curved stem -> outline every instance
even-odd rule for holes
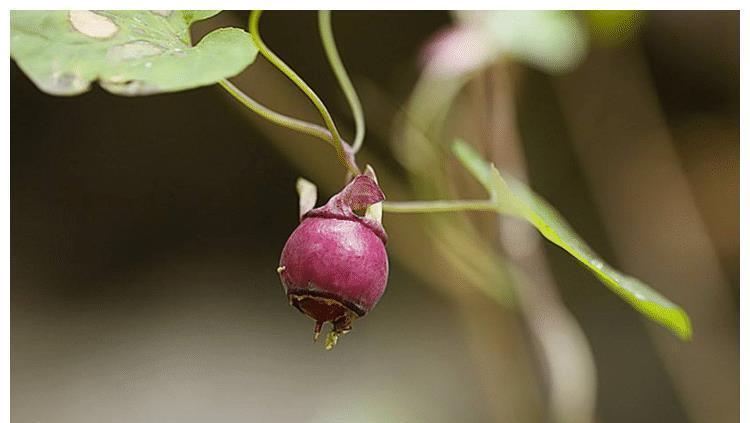
[[[318,110],[332,136],[331,144],[336,149],[339,159],[342,163],[352,174],[357,175],[361,173],[354,162],[353,158],[347,150],[349,146],[345,144],[340,135],[330,114],[322,101],[307,83],[282,60],[277,56],[266,46],[261,37],[259,31],[259,22],[262,11],[256,10],[251,12],[249,22],[249,28],[251,36],[259,51],[266,59],[283,73],[306,95]]]
[[[288,116],[272,110],[261,104],[243,92],[228,80],[224,79],[219,81],[219,85],[223,88],[237,100],[245,106],[262,117],[277,125],[305,134],[310,135],[325,141],[330,144],[333,138],[328,130],[316,124]]]
[[[320,34],[323,46],[329,62],[350,107],[355,123],[355,136],[352,147],[352,151],[356,154],[360,149],[363,143],[365,135],[365,121],[362,106],[355,89],[348,75],[338,52],[332,28],[331,19],[331,12],[328,10],[320,10],[318,16]]]
[[[389,201],[383,202],[383,211],[393,213],[430,213],[447,212],[470,211],[497,211],[497,206],[492,200],[438,200],[436,201],[416,201],[394,202]]]

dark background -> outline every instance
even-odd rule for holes
[[[335,158],[323,145],[319,155],[304,157],[320,170],[303,172],[287,158],[297,143],[314,143],[287,131],[273,137],[217,86],[181,93],[135,98],[116,97],[96,88],[81,97],[61,98],[41,94],[11,61],[11,403],[14,422],[257,421],[496,421],[493,403],[514,400],[518,374],[499,379],[489,392],[454,302],[393,259],[388,291],[376,310],[330,353],[309,341],[312,323],[287,306],[275,270],[283,243],[297,223],[295,180],[301,174],[311,180],[328,177]],[[621,50],[594,51],[580,69],[558,78],[525,68],[517,89],[518,120],[534,188],[554,204],[596,251],[623,269],[634,271],[616,244],[618,233],[635,229],[610,224],[569,136],[557,99],[559,86],[584,75],[596,75],[600,62],[639,52],[653,94],[701,227],[685,227],[681,245],[669,247],[675,260],[655,263],[667,276],[692,260],[693,232],[705,235],[709,249],[694,252],[715,265],[717,277],[698,288],[682,279],[657,287],[690,312],[697,330],[693,344],[678,343],[620,301],[566,255],[551,246],[546,251],[563,297],[588,337],[598,372],[597,418],[604,422],[730,422],[738,419],[739,165],[739,16],[737,12],[651,12],[633,44]],[[429,36],[451,20],[444,12],[360,12],[335,17],[339,46],[356,83],[374,85],[397,105],[405,100],[418,74],[418,51]],[[313,13],[268,12],[262,25],[267,40],[324,98],[337,118],[348,124],[348,114],[318,43]],[[388,158],[390,148],[383,125],[363,94],[372,134],[366,141],[373,154]],[[241,27],[244,14],[226,11],[218,18]],[[646,261],[659,246],[645,238],[639,253]],[[648,199],[648,185],[633,177],[631,188]],[[648,212],[653,202],[628,205]],[[254,92],[250,76],[242,87]],[[664,239],[656,222],[654,239]],[[497,361],[512,361],[498,352]]]

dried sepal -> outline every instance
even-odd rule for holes
[[[300,220],[309,211],[313,209],[317,200],[317,188],[315,184],[303,178],[298,178],[296,184],[296,188],[299,198],[299,214]]]
[[[383,212],[382,201],[377,202],[368,206],[365,213],[365,217],[372,219],[382,224],[382,218]],[[364,174],[372,178],[377,184],[378,182],[377,177],[373,168],[368,164],[366,167]]]

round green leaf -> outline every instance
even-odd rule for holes
[[[246,32],[237,28],[222,28],[207,34],[195,47],[190,44],[189,27],[192,23],[215,15],[219,11],[12,11],[11,16],[11,55],[21,68],[42,91],[55,95],[75,95],[87,91],[92,81],[99,80],[101,86],[112,93],[123,95],[141,95],[184,90],[212,84],[239,73],[255,59],[257,50]]]

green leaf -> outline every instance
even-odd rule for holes
[[[257,50],[246,31],[236,28],[222,28],[209,33],[196,46],[191,46],[189,28],[191,23],[217,15],[217,11],[11,11],[11,55],[21,68],[42,91],[55,95],[75,95],[87,91],[93,81],[98,80],[103,88],[113,93],[123,95],[141,95],[184,90],[212,84],[237,74],[254,61]]]
[[[592,272],[609,288],[640,312],[654,321],[669,329],[683,340],[689,340],[692,335],[691,323],[685,311],[636,278],[622,274],[603,261],[574,231],[564,219],[553,207],[522,183],[509,177],[504,177],[492,164],[487,162],[474,150],[462,141],[456,141],[453,146],[453,151],[461,162],[487,190],[497,207],[498,212],[509,214],[525,220],[532,225],[546,238],[566,251]]]
[[[486,40],[484,47],[490,49],[494,56],[506,55],[542,70],[551,73],[566,72],[576,67],[588,51],[588,35],[586,29],[573,13],[565,11],[539,10],[535,11],[467,11],[455,12],[460,22],[478,29],[484,34]]]
[[[218,10],[182,10],[180,12],[183,18],[184,22],[188,25],[198,21],[208,19],[216,15],[222,11]]]
[[[641,11],[623,10],[589,10],[581,13],[588,25],[593,41],[598,45],[605,47],[609,47],[621,44],[630,41],[641,28],[645,22],[646,18],[646,12]]]

